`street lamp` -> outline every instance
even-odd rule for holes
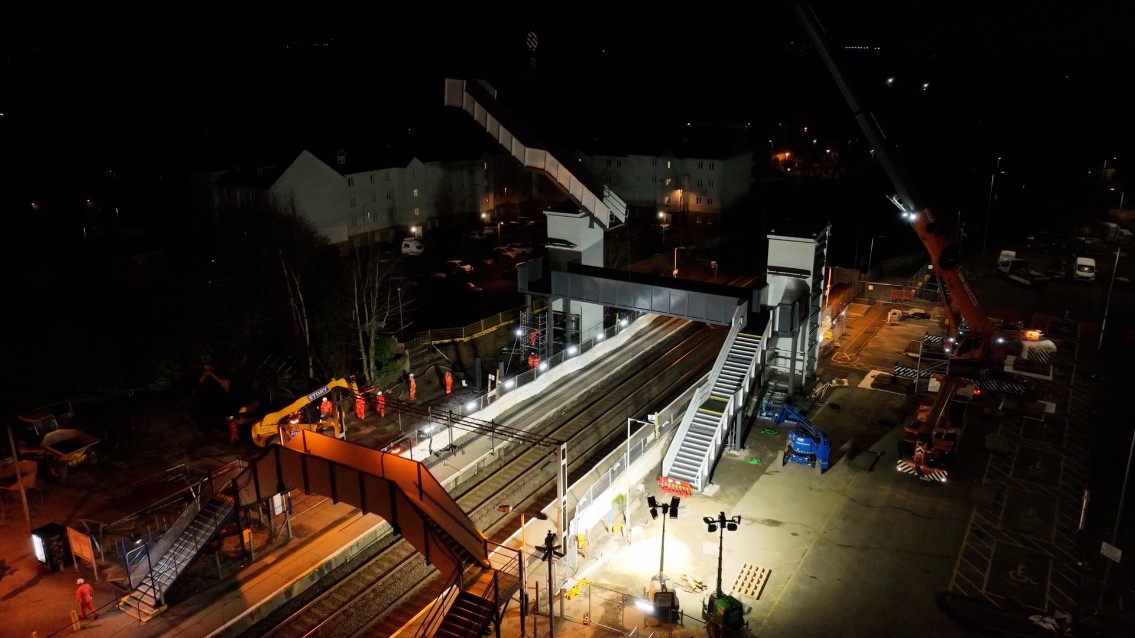
[[[520,638],[526,637],[526,618],[528,605],[524,547],[525,547],[525,513],[520,511],[520,542],[518,550],[518,575],[520,583]],[[499,512],[508,513],[514,510],[513,506],[508,504],[502,504],[497,507]],[[539,520],[548,520],[548,516],[542,512],[535,512],[534,517]]]
[[[631,418],[627,418],[627,433],[624,468],[624,472],[626,481],[626,491],[624,505],[624,525],[629,524],[629,516],[631,488],[630,462],[631,442],[631,427],[632,423],[636,423],[646,426],[653,425],[649,422]]]
[[[991,209],[993,198],[993,194],[995,178],[999,169],[1000,162],[1002,158],[998,156],[996,163],[995,168],[991,176],[989,192],[987,203],[987,211],[983,236],[982,254],[983,258],[986,254],[987,243],[989,228],[991,224]]]
[[[872,237],[870,242],[869,255],[866,274],[868,278],[870,277],[871,267],[873,256],[873,250],[875,239],[880,238],[886,237],[882,235],[878,235]]]
[[[497,224],[498,246],[498,248],[502,246],[501,239],[501,230],[503,223],[503,221],[498,221]]]
[[[556,534],[550,530],[546,534],[544,546],[537,546],[536,549],[542,552],[542,558],[548,565],[548,598],[549,636],[554,638],[554,599],[553,595],[554,585],[554,559],[563,557],[565,553],[558,551],[561,546],[555,544],[556,540]]]
[[[658,519],[660,509],[663,515],[661,538],[660,563],[658,579],[661,587],[665,590],[664,562],[665,544],[665,528],[666,518],[676,519],[677,517],[680,500],[678,496],[672,496],[670,504],[659,504],[654,496],[650,495],[647,499],[651,515],[653,519]]]

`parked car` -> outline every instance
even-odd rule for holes
[[[493,248],[493,254],[499,258],[513,260],[517,259],[521,255],[520,251],[509,246],[499,246]]]
[[[452,273],[471,273],[473,270],[473,266],[459,259],[455,259],[446,261],[446,266]]]
[[[1053,280],[1062,280],[1067,279],[1069,272],[1069,265],[1067,261],[1063,260],[1053,260],[1049,265],[1046,272]]]
[[[528,256],[532,254],[534,249],[531,245],[517,242],[508,243],[506,247],[512,250],[519,257]]]

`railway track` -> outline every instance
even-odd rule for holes
[[[672,399],[709,370],[727,331],[675,319],[657,318],[616,356],[594,362],[584,371],[564,378],[540,400],[532,401],[499,419],[501,423],[548,439],[548,445],[519,442],[498,451],[496,459],[452,491],[459,504],[492,540],[502,542],[515,527],[518,514],[499,512],[500,503],[517,504],[516,511],[541,507],[555,498],[558,441],[568,442],[568,476],[576,477],[601,459],[623,439],[627,416]],[[302,637],[390,636],[428,606],[444,588],[443,578],[412,546],[392,534],[386,534],[349,562],[308,590],[303,601],[297,600],[242,634],[242,638],[255,636]]]

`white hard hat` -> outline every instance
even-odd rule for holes
[[[377,390],[377,395],[382,395],[383,393],[380,389],[378,392]]]
[[[409,373],[409,377],[413,378],[414,376],[414,374],[413,373]]]
[[[86,581],[82,578],[78,578],[77,580],[77,584],[80,585],[84,584],[85,582]]]

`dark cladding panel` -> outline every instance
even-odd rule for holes
[[[611,277],[602,277],[562,271],[551,271],[551,293],[553,297],[565,297],[574,301],[592,303],[614,308],[646,312],[723,325],[729,325],[738,305],[747,302],[749,290],[738,290],[738,296],[710,293],[650,283],[622,280]]]

